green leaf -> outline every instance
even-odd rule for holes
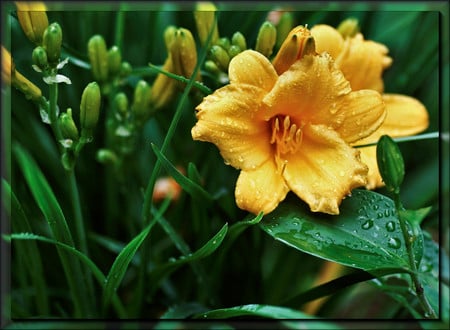
[[[310,212],[306,205],[297,200],[283,203],[272,213],[264,217],[260,224],[263,230],[276,239],[303,252],[348,266],[369,271],[381,268],[402,268],[409,269],[409,261],[399,223],[393,201],[386,197],[375,192],[363,190],[354,190],[352,196],[344,200],[340,207],[340,215],[335,216]],[[417,239],[414,245],[422,243]]]
[[[194,198],[205,201],[210,202],[212,201],[212,199],[208,192],[204,190],[201,186],[187,177],[177,170],[175,166],[160,152],[157,146],[152,143],[151,145],[153,150],[160,161],[164,167],[175,180],[179,183],[182,188],[186,191]]]
[[[184,319],[194,314],[199,313],[206,311],[206,307],[196,302],[191,302],[189,303],[182,303],[182,304],[170,307],[161,317],[161,319]]]
[[[195,252],[186,256],[182,256],[177,259],[173,259],[157,268],[150,274],[150,278],[149,282],[152,283],[152,294],[158,287],[158,283],[163,277],[167,276],[181,266],[192,261],[204,258],[208,256],[214,252],[221,244],[228,230],[228,224],[226,223],[219,231],[216,235],[215,235],[203,246]]]

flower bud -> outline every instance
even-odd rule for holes
[[[99,149],[97,152],[96,157],[97,161],[98,161],[103,164],[117,164],[118,162],[118,158],[115,152],[111,150],[107,149]]]
[[[154,111],[159,109],[165,106],[171,102],[172,98],[176,91],[176,83],[178,82],[164,74],[159,73],[154,81],[152,86],[150,90],[150,104]],[[173,72],[173,63],[170,55],[166,60],[162,68],[162,70],[169,72]]]
[[[122,118],[127,116],[129,101],[128,103],[128,99],[125,93],[121,92],[119,93],[117,93],[114,98],[114,103],[116,110]]]
[[[231,43],[229,39],[230,38],[224,37],[222,38],[218,39],[218,42],[217,40],[216,45],[220,46],[226,50],[228,51],[229,47],[230,49]]]
[[[132,67],[130,63],[125,61],[121,63],[120,75],[121,77],[125,77],[132,73]]]
[[[140,80],[137,84],[134,91],[133,103],[131,107],[131,110],[135,117],[136,121],[141,122],[145,121],[150,111],[149,103],[150,101],[150,92],[151,94],[150,85],[144,80]]]
[[[200,2],[196,5],[196,9],[194,12],[194,17],[200,41],[202,46],[205,46],[206,41],[211,30],[213,30],[212,35],[210,41],[212,42],[209,44],[215,44],[219,38],[217,23],[215,20],[215,13],[217,9],[215,5],[211,2]]]
[[[63,113],[59,116],[58,120],[58,124],[61,131],[61,133],[64,139],[69,139],[73,141],[74,142],[78,141],[79,137],[79,135],[77,127],[73,119],[72,114],[72,109],[68,108],[66,113]]]
[[[308,29],[302,26],[298,26],[291,31],[281,46],[276,56],[272,62],[276,70],[279,75],[286,71],[293,63],[300,59],[305,55],[315,53],[315,42]]]
[[[221,47],[217,45],[213,45],[210,50],[210,54],[211,58],[217,65],[221,70],[226,72],[228,70],[228,66],[230,61],[230,58],[226,50]]]
[[[265,21],[261,26],[257,38],[256,43],[255,50],[268,57],[272,54],[273,48],[276,42],[276,29],[272,23]]]
[[[17,11],[17,15],[19,23],[22,29],[29,40],[38,45],[42,45],[44,31],[45,31],[49,24],[48,19],[46,12],[46,7],[44,3],[40,2],[36,2],[16,2]]]
[[[92,131],[95,127],[98,120],[101,102],[101,94],[99,85],[95,82],[91,82],[86,86],[84,90],[81,98],[80,109],[80,121],[82,132],[81,131],[82,136],[89,138],[92,136]]]
[[[177,30],[177,29],[175,26],[171,25],[164,30],[164,40],[166,47],[166,48],[169,53],[171,45],[175,38],[175,34]]]
[[[359,27],[358,20],[355,18],[349,18],[341,22],[337,28],[338,32],[345,38],[348,37],[354,37],[359,31]]]
[[[232,37],[231,43],[234,45],[238,46],[241,50],[242,51],[246,50],[247,48],[246,40],[244,36],[241,32],[235,32]]]
[[[205,66],[205,70],[214,74],[219,74],[221,71],[218,67],[216,63],[214,61],[210,60],[206,60],[204,66]]]
[[[62,38],[62,31],[60,25],[57,23],[53,23],[48,26],[43,35],[43,46],[47,53],[47,57],[50,64],[54,64],[59,62],[61,52]]]
[[[229,49],[228,50],[228,54],[230,58],[231,59],[237,55],[242,52],[242,51],[239,46],[235,45],[231,45]]]
[[[15,69],[14,68],[14,64],[13,62],[10,54],[2,44],[1,48],[1,52],[2,70],[2,82],[3,82],[7,84],[11,84],[11,77],[14,73]]]
[[[94,35],[89,39],[88,44],[88,56],[90,61],[92,74],[93,74],[94,80],[101,82],[107,81],[108,77],[108,53],[106,45],[104,38],[100,35]]]
[[[397,194],[398,194],[400,190],[400,186],[403,180],[405,172],[403,158],[400,150],[395,142],[387,135],[382,135],[378,142],[376,150],[378,167],[382,178],[388,190]]]
[[[47,53],[45,49],[41,46],[37,46],[39,47],[34,48],[32,55],[32,60],[33,64],[37,66],[41,71],[45,70],[48,66],[48,62]]]
[[[197,63],[197,53],[196,48],[195,41],[190,31],[184,28],[180,28],[175,31],[172,42],[169,50],[170,54],[173,64],[173,73],[183,76],[187,78],[190,78],[194,70]],[[200,71],[195,80],[201,80]]]
[[[112,46],[108,51],[108,70],[110,75],[112,76],[116,76],[120,72],[121,68],[121,64],[122,58],[120,49],[116,46]]]

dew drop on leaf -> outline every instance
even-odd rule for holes
[[[365,221],[361,226],[362,229],[367,230],[373,227],[373,220],[371,219],[369,219]]]
[[[388,245],[390,248],[399,249],[401,247],[401,243],[399,239],[397,238],[393,238],[391,237],[388,241]]]
[[[396,231],[395,230],[395,223],[392,221],[390,221],[386,223],[386,230],[390,232]]]

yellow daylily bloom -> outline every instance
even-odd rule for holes
[[[235,196],[238,207],[256,214],[260,212],[269,213],[292,191],[309,205],[311,211],[338,215],[340,202],[354,188],[366,184],[367,166],[360,161],[358,150],[348,145],[367,136],[380,126],[385,116],[384,104],[379,93],[371,90],[352,91],[349,83],[336,67],[328,54],[316,55],[305,55],[280,75],[265,56],[253,50],[246,50],[232,59],[229,66],[230,83],[206,97],[196,109],[197,122],[191,131],[193,139],[215,143],[226,163],[241,170],[235,189]]]
[[[385,45],[369,40],[365,40],[362,34],[358,32],[352,37],[345,38],[337,29],[327,25],[321,24],[311,27],[310,31],[315,40],[317,53],[328,52],[335,60],[336,64],[350,83],[353,90],[370,89],[383,93],[384,87],[382,76],[384,70],[392,64],[392,59],[387,55],[388,49]],[[429,125],[428,113],[424,105],[414,98],[405,95],[393,94],[381,94],[386,107],[386,119],[377,131],[363,140],[357,141],[359,145],[374,143],[384,134],[394,137],[413,135],[424,131]],[[361,160],[369,166],[367,189],[373,189],[384,186],[378,168],[376,157],[376,147],[361,148]]]
[[[49,24],[48,19],[46,12],[47,9],[45,4],[43,2],[35,1],[19,1],[15,2],[17,10],[17,16],[21,27],[28,39],[38,45],[42,44],[43,34]]]

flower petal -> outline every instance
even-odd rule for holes
[[[277,73],[270,62],[265,56],[258,52],[253,50],[246,50],[237,55],[230,61],[229,68],[229,77],[230,83],[248,84],[254,86],[256,86],[268,91],[273,87],[278,77]]]
[[[214,143],[220,150],[222,156],[226,162],[236,168],[245,169],[254,169],[268,159],[272,153],[269,134],[268,123],[257,118],[261,106],[260,101],[265,92],[259,88],[248,85],[232,84],[221,88],[210,95],[204,98],[203,102],[197,107],[197,114],[198,121],[192,129],[191,133],[194,140],[199,140]]]
[[[384,183],[381,176],[379,172],[376,154],[376,146],[369,147],[359,148],[361,159],[362,162],[367,165],[369,169],[367,177],[366,189],[372,190],[373,189],[384,186]]]
[[[351,93],[342,98],[337,109],[336,116],[342,119],[338,126],[333,127],[336,130],[346,142],[353,142],[368,136],[378,129],[383,122],[386,116],[385,106],[381,96],[378,92],[371,90],[359,90]]]
[[[339,206],[343,198],[350,193],[353,188],[364,185],[366,181],[367,167],[359,160],[359,151],[346,144],[336,132],[321,125],[306,125],[303,129],[303,140],[299,152],[285,155],[287,162],[283,175],[290,189],[310,206],[311,211],[332,214],[339,214]]]
[[[262,211],[266,214],[274,210],[277,206],[286,196],[289,190],[273,159],[270,159],[255,170],[247,171],[241,171],[236,184],[235,194],[236,202],[239,207],[240,208],[256,214]]]
[[[336,29],[331,26],[324,24],[317,24],[310,29],[310,34],[314,37],[316,49],[317,53],[328,52],[333,58],[337,58],[343,48],[344,44],[344,40],[341,34]]]
[[[285,72],[279,78],[273,89],[264,97],[263,102],[269,106],[271,112],[267,112],[266,119],[270,119],[273,115],[287,115],[299,121],[336,126],[339,125],[340,118],[334,115],[337,111],[336,107],[343,96],[351,92],[350,84],[345,78],[340,70],[336,68],[329,54],[325,53],[316,56],[307,55],[297,61]]]

